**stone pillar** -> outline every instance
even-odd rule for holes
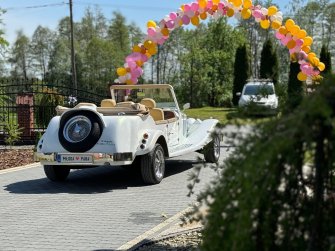
[[[23,93],[25,94],[18,94],[16,98],[16,103],[18,108],[17,110],[18,126],[23,129],[21,136],[25,138],[26,137],[32,137],[33,135],[34,120],[33,99],[33,94],[27,94]]]

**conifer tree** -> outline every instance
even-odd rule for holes
[[[320,61],[324,63],[326,67],[322,74],[325,75],[329,73],[331,73],[332,68],[331,61],[331,55],[329,51],[327,46],[323,44],[320,55]]]
[[[298,63],[296,62],[291,62],[290,67],[289,77],[287,93],[288,93],[287,107],[289,111],[294,109],[295,108],[301,103],[303,96],[303,86],[302,82],[297,79],[297,76],[300,71],[300,67]]]
[[[270,39],[267,39],[264,44],[261,55],[260,76],[260,78],[271,79],[272,79],[275,85],[278,83],[278,74],[279,68],[277,52],[274,50],[273,45]]]
[[[234,72],[233,93],[233,99],[232,101],[235,106],[238,104],[239,97],[235,94],[242,91],[243,87],[250,75],[250,71],[249,58],[247,50],[246,45],[244,45],[237,48],[235,56]]]

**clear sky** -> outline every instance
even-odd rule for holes
[[[64,17],[69,15],[69,9],[68,0],[0,0],[0,8],[8,10],[2,17],[6,34],[5,37],[10,42],[14,41],[17,31],[22,29],[26,35],[31,36],[38,25],[46,26],[52,29],[56,28],[59,20]],[[173,11],[175,11],[183,4],[193,2],[192,0],[141,0],[137,1],[133,0],[73,0],[74,21],[80,20],[86,8],[90,6],[93,7],[96,5],[100,7],[107,18],[111,18],[113,11],[119,11],[126,17],[128,22],[134,22],[144,31],[146,24],[148,20],[161,20],[166,15]],[[284,13],[289,0],[274,0],[273,3],[277,4]]]

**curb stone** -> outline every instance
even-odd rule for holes
[[[3,174],[14,172],[26,169],[37,167],[41,165],[41,163],[39,162],[35,162],[37,163],[34,163],[22,166],[12,168],[4,169],[5,170],[0,170],[0,175]]]
[[[191,206],[181,211],[170,218],[154,227],[143,234],[128,242],[117,249],[115,250],[120,251],[133,251],[135,250],[144,244],[148,241],[155,239],[159,234],[168,229],[176,224],[176,222],[179,222],[181,217],[192,210],[194,208]]]

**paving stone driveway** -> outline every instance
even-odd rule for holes
[[[64,183],[54,183],[46,179],[42,167],[37,167],[0,175],[0,250],[114,250],[160,223],[164,220],[162,213],[170,217],[189,206],[196,198],[187,198],[187,181],[188,175],[196,161],[197,153],[183,157],[184,161],[180,158],[167,161],[167,176],[160,185],[150,186],[144,186],[134,174],[122,168],[103,167],[76,171],[71,172],[68,181]],[[202,182],[197,188],[198,190],[206,184],[215,173],[211,169],[207,168],[202,171],[201,178]],[[222,155],[227,155],[227,149],[222,148]]]

